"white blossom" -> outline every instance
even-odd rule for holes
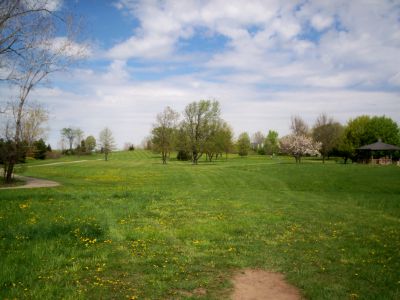
[[[296,162],[300,162],[302,156],[308,155],[313,156],[319,156],[320,154],[319,150],[320,150],[322,145],[320,142],[316,142],[310,137],[303,135],[296,135],[292,134],[284,137],[280,139],[280,148],[282,152],[290,155],[295,156]]]

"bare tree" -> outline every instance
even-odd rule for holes
[[[55,7],[51,7],[50,1],[46,0],[29,1],[15,0],[0,0],[0,68],[4,68],[12,59],[23,57],[26,51],[31,49],[37,38],[36,36],[30,36],[32,32],[36,32],[38,29],[42,29],[50,15],[53,15]]]
[[[343,132],[343,127],[340,123],[335,121],[332,117],[328,117],[327,115],[323,113],[317,119],[313,127],[312,134],[314,140],[321,143],[321,147],[320,151],[323,159],[323,164],[329,155],[329,154],[335,147],[338,148],[341,136]]]
[[[75,147],[78,148],[80,147],[82,142],[84,139],[84,134],[83,130],[79,129],[81,128],[76,128],[75,130],[74,128],[75,140]]]
[[[48,128],[42,126],[48,121],[49,115],[48,111],[41,106],[36,104],[29,107],[25,112],[22,117],[21,128],[21,137],[22,141],[26,142],[27,146],[29,150],[27,151],[32,151],[32,149],[34,142],[40,139],[45,139]]]
[[[309,128],[305,121],[299,116],[292,116],[291,119],[291,124],[290,128],[293,134],[296,135],[300,135],[307,136],[309,133]]]
[[[152,150],[153,147],[152,142],[152,136],[150,135],[145,137],[144,137],[140,144],[140,149],[147,150]]]
[[[70,127],[66,128],[63,128],[61,131],[61,135],[63,140],[67,140],[69,145],[69,150],[72,154],[73,148],[73,144],[76,137],[75,133],[75,129],[74,129]]]
[[[173,149],[179,114],[173,110],[169,107],[166,107],[163,112],[157,115],[156,122],[153,127],[152,134],[152,143],[156,150],[160,151],[162,156],[162,160],[163,164],[167,164],[167,159],[171,150]]]
[[[85,47],[81,46],[74,41],[77,33],[73,19],[69,17],[63,18],[49,11],[49,1],[37,1],[32,4],[28,1],[15,1],[5,0],[0,2],[0,51],[1,67],[7,66],[12,71],[8,77],[11,83],[16,86],[18,91],[15,115],[15,132],[13,140],[18,150],[8,156],[9,160],[6,172],[6,182],[11,181],[14,166],[19,160],[18,156],[21,140],[22,118],[27,99],[33,89],[43,82],[49,75],[55,72],[64,70],[77,60],[83,57],[86,51]],[[5,54],[18,54],[11,59]],[[65,37],[57,37],[61,32],[65,33]],[[64,28],[59,28],[60,23]]]
[[[105,162],[106,160],[107,162],[109,153],[111,153],[116,148],[114,139],[112,133],[110,129],[106,127],[100,132],[99,137],[99,146],[101,147],[101,151],[104,153],[105,157]]]
[[[265,138],[265,136],[261,133],[263,132],[258,131],[257,132],[253,134],[252,138],[252,142],[254,146],[254,150],[258,150],[258,149],[262,148]]]

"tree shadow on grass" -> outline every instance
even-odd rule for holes
[[[101,240],[105,235],[107,230],[98,224],[76,223],[52,223],[48,224],[44,223],[40,223],[23,228],[17,231],[13,231],[3,232],[2,237],[8,239],[16,239],[20,238],[31,241],[38,240],[46,240],[59,239],[61,238],[69,240],[75,240],[86,239],[95,240],[93,239]]]

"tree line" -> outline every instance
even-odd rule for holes
[[[85,138],[84,132],[79,128],[68,127],[61,130],[61,148],[63,154],[68,155],[85,155],[92,154],[96,150],[103,154],[106,161],[108,160],[108,157],[111,152],[116,149],[115,141],[111,130],[107,127],[100,131],[99,135],[98,140],[92,135],[90,135]],[[68,148],[65,148],[65,143],[68,143]]]
[[[181,115],[170,107],[166,107],[162,113],[158,114],[149,139],[147,140],[146,147],[160,153],[164,165],[166,163],[172,152],[177,152],[177,160],[189,160],[196,165],[202,156],[211,161],[229,153],[235,152],[240,156],[247,156],[250,152],[266,155],[272,155],[283,154],[293,156],[297,163],[301,163],[301,158],[305,156],[321,156],[323,162],[331,156],[342,157],[345,163],[359,160],[362,154],[356,150],[363,145],[374,143],[379,140],[383,142],[395,145],[400,145],[400,130],[397,123],[387,116],[360,116],[349,120],[345,126],[341,124],[333,118],[324,113],[320,114],[311,128],[300,116],[292,116],[290,126],[290,134],[279,138],[278,132],[271,130],[265,135],[259,131],[250,136],[247,132],[241,132],[236,140],[230,125],[220,117],[220,105],[217,101],[201,100],[187,105]],[[398,152],[392,154],[399,156]]]

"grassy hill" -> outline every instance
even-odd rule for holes
[[[260,268],[284,273],[288,281],[300,288],[304,296],[309,299],[400,299],[400,168],[360,165],[348,165],[310,161],[297,165],[291,160],[258,156],[243,158],[235,157],[211,163],[201,162],[197,167],[185,162],[172,161],[165,167],[159,157],[149,152],[137,150],[133,152],[113,153],[108,162],[101,160],[101,156],[74,158],[87,161],[76,163],[71,157],[65,160],[69,163],[49,164],[63,160],[30,163],[20,171],[25,175],[55,180],[63,184],[59,187],[27,190],[0,190],[0,298],[67,299],[190,299],[189,292],[201,287],[207,290],[207,295],[193,295],[203,299],[228,299],[231,287],[230,278],[235,271],[245,268]]]

